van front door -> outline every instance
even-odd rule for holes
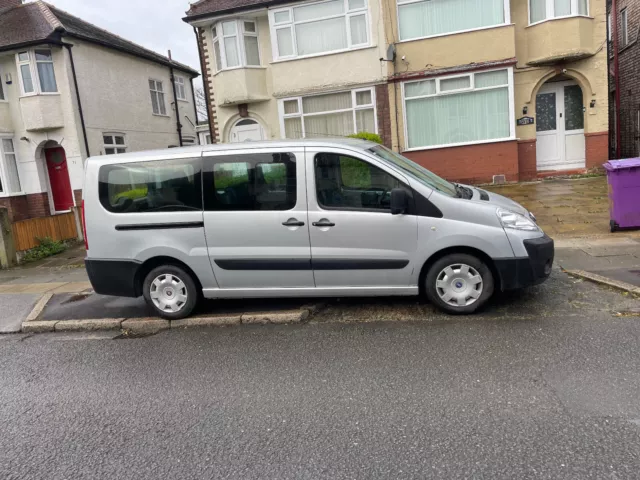
[[[277,289],[313,289],[314,285],[311,263],[304,161],[304,149],[280,149],[240,150],[205,153],[203,183],[205,207],[204,217],[205,231],[209,255],[219,289],[205,290],[205,295],[211,297],[237,297],[265,296],[270,292],[277,295]]]
[[[398,294],[417,293],[416,285],[412,285],[412,274],[417,267],[413,260],[417,247],[417,216],[407,214],[395,215],[390,214],[391,190],[395,188],[409,188],[407,180],[385,166],[338,149],[307,150],[307,168],[311,251],[316,287],[320,289],[350,290],[350,294]]]

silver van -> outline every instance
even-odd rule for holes
[[[85,236],[87,243],[86,267],[96,294],[137,297],[142,295],[159,316],[170,319],[187,317],[201,298],[316,297],[410,295],[424,294],[440,309],[455,314],[473,313],[488,300],[496,289],[507,290],[538,284],[549,278],[554,257],[554,242],[537,226],[534,216],[520,205],[504,197],[473,187],[449,182],[381,145],[358,140],[306,140],[214,145],[89,158],[83,193]]]

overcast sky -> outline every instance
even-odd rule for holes
[[[163,55],[167,55],[167,50],[171,49],[173,59],[200,71],[200,65],[196,40],[192,27],[181,21],[189,7],[189,1],[183,0],[47,0],[53,5],[100,27]]]

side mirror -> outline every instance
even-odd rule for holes
[[[405,189],[400,188],[396,188],[391,190],[391,194],[390,209],[392,215],[398,215],[406,213],[408,204],[409,197]]]

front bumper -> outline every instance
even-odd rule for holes
[[[520,258],[502,259],[498,259],[494,261],[500,279],[500,283],[502,291],[517,289],[535,285],[542,283],[550,277],[555,253],[554,246],[554,241],[546,235],[542,237],[522,240],[529,257]]]

